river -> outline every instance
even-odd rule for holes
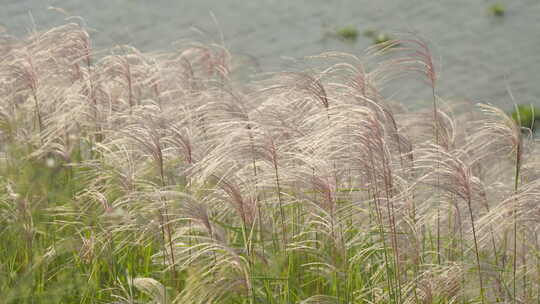
[[[44,30],[67,22],[67,16],[80,16],[90,30],[95,48],[106,48],[119,44],[130,44],[144,51],[166,51],[172,49],[175,41],[199,38],[202,32],[206,40],[221,41],[222,35],[228,49],[240,58],[255,60],[263,71],[279,71],[288,67],[292,59],[329,51],[342,51],[360,55],[372,42],[370,38],[360,35],[355,43],[339,40],[327,34],[342,26],[355,26],[361,34],[365,29],[373,29],[398,36],[404,32],[415,32],[430,42],[439,70],[439,95],[452,100],[466,100],[472,103],[487,102],[509,109],[513,103],[534,103],[540,107],[540,0],[499,1],[505,6],[505,15],[501,17],[492,16],[487,10],[495,1],[443,0],[233,0],[78,0],[63,1],[30,0],[0,0],[0,32],[21,37],[31,29]],[[389,95],[412,108],[428,103],[429,90],[417,84],[407,84],[402,86],[394,86]],[[509,89],[515,99],[510,98]]]

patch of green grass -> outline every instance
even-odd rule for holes
[[[378,33],[380,34],[375,35],[373,39],[374,44],[377,44],[386,43],[392,40],[391,36],[388,35],[383,33]]]
[[[372,40],[372,44],[377,45],[381,45],[379,46],[383,47],[387,46],[390,41],[394,40],[394,39],[391,35],[384,33],[378,31],[374,29],[366,29],[363,33],[364,36],[369,38]],[[396,44],[392,44],[392,48],[399,45],[397,42]]]
[[[521,127],[528,128],[534,131],[535,127],[535,122],[540,121],[540,108],[536,107],[532,105],[525,105],[521,104],[516,106],[514,110],[511,114],[512,117]]]
[[[359,34],[357,28],[353,26],[345,26],[336,30],[336,35],[340,38],[347,41],[356,41],[357,39]]]
[[[152,260],[152,256],[159,250],[157,246],[137,243],[130,233],[116,233],[107,238],[108,228],[100,224],[103,214],[99,208],[85,208],[86,203],[78,198],[78,193],[90,186],[85,178],[86,169],[82,167],[72,167],[51,156],[45,160],[33,159],[30,146],[5,146],[8,162],[0,162],[0,221],[3,225],[0,229],[0,291],[3,295],[3,303],[93,303],[113,300],[111,286],[128,286],[130,276],[158,276],[160,268]],[[145,297],[138,292],[135,292],[138,296]],[[133,240],[126,244],[129,239]]]
[[[490,14],[500,17],[504,16],[506,11],[504,6],[502,4],[498,3],[491,5],[488,10],[489,10]]]

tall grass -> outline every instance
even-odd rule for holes
[[[504,112],[490,105],[450,107],[436,90],[437,76],[428,43],[413,38],[390,42],[387,48],[369,49],[364,56],[328,52],[312,59],[319,63],[310,70],[259,75],[256,81],[238,77],[235,58],[219,45],[191,44],[165,54],[144,54],[128,46],[117,47],[104,56],[93,49],[88,34],[76,24],[70,24],[21,39],[3,39],[0,46],[0,289],[4,303],[460,303],[497,302],[535,303],[540,296],[540,265],[538,236],[540,184],[534,141]],[[420,75],[433,97],[432,110],[408,113],[400,96],[387,97],[387,83]]]

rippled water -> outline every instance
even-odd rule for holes
[[[145,51],[171,50],[173,41],[194,36],[192,27],[199,28],[212,38],[219,40],[219,30],[223,33],[227,47],[236,55],[255,57],[265,72],[285,69],[290,61],[284,58],[299,58],[329,50],[349,52],[360,55],[372,40],[361,35],[356,43],[348,43],[329,37],[328,33],[343,25],[354,25],[361,31],[370,28],[392,33],[415,31],[431,43],[440,67],[440,95],[473,102],[489,102],[509,108],[512,103],[508,93],[510,87],[517,103],[532,103],[540,105],[540,0],[499,1],[507,8],[503,18],[491,17],[487,9],[494,1],[455,0],[451,1],[419,0],[192,0],[83,0],[57,1],[35,0],[0,0],[0,24],[9,34],[22,35],[35,24],[38,30],[65,23],[66,16],[57,10],[48,9],[49,5],[61,8],[71,15],[81,16],[89,27],[95,30],[92,34],[95,47],[104,48],[119,44],[130,44]],[[391,93],[395,99],[406,101],[413,107],[426,103],[427,90],[419,85],[408,84],[401,87],[395,87]],[[211,13],[218,20],[219,26],[214,23]]]

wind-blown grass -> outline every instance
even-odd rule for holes
[[[192,44],[166,54],[144,54],[130,47],[117,47],[102,57],[93,50],[87,32],[73,23],[19,40],[7,38],[0,43],[0,289],[4,303],[479,303],[508,302],[533,303],[540,297],[540,268],[538,226],[540,183],[533,142],[513,119],[493,106],[451,108],[435,89],[438,79],[428,43],[414,38],[388,42],[389,49],[369,49],[364,56],[328,52],[312,59],[320,61],[319,68],[260,76],[257,80],[235,80],[235,58],[219,45]],[[388,83],[419,75],[433,97],[433,107],[425,112],[408,112],[382,90]]]

